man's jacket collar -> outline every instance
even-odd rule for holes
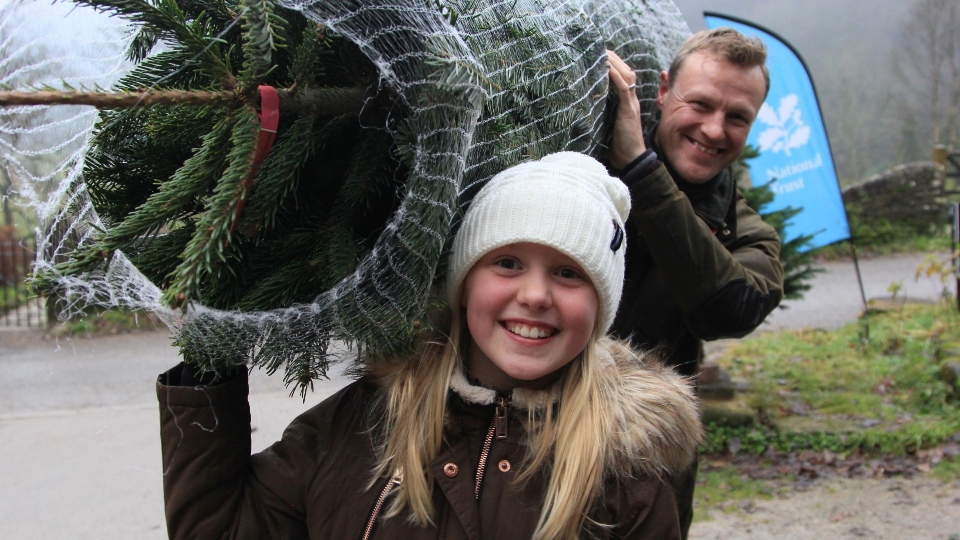
[[[664,165],[680,191],[688,197],[696,213],[714,230],[729,228],[736,225],[728,220],[730,209],[736,197],[736,184],[735,177],[730,167],[722,171],[708,182],[700,184],[689,182],[676,172],[655,143],[655,134],[659,124],[654,124],[645,136],[645,141],[648,147],[653,149]]]

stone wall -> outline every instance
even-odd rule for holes
[[[901,165],[852,185],[842,190],[843,199],[848,211],[864,225],[875,225],[882,221],[906,225],[918,232],[929,231],[931,227],[945,223],[947,214],[946,203],[949,196],[956,196],[956,192],[951,192],[944,186],[944,168],[932,162],[915,162]]]

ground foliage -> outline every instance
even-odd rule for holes
[[[932,226],[927,230],[919,233],[910,227],[894,223],[885,219],[876,220],[873,224],[867,225],[854,214],[848,214],[852,237],[859,255],[868,257],[901,253],[911,253],[937,251],[948,251],[951,246],[950,231],[947,225]],[[848,259],[852,257],[852,251],[849,243],[845,242],[822,247],[811,252],[815,260],[829,260]]]
[[[741,342],[727,351],[718,363],[742,384],[740,394],[759,414],[760,424],[748,427],[709,426],[701,458],[697,497],[699,506],[727,506],[736,511],[753,499],[774,497],[786,489],[803,489],[820,478],[879,478],[930,473],[950,482],[960,479],[960,402],[940,375],[942,363],[960,361],[960,315],[952,301],[931,305],[906,305],[871,314],[871,338],[864,344],[860,323],[853,323],[837,331],[807,330],[770,332]]]
[[[960,341],[960,315],[951,302],[934,305],[904,305],[871,315],[871,335],[865,343],[858,322],[833,332],[811,329],[770,333],[743,341],[727,351],[718,363],[744,385],[743,398],[760,415],[761,425],[738,428],[711,426],[703,449],[707,454],[759,456],[797,461],[802,452],[820,453],[830,465],[853,456],[875,457],[886,456],[925,456],[936,461],[937,452],[945,451],[948,458],[956,454],[956,443],[960,442],[960,404],[950,386],[941,377],[942,363],[957,360],[957,345]]]

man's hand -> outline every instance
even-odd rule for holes
[[[639,157],[646,149],[643,137],[643,128],[641,120],[641,110],[636,91],[636,73],[613,51],[608,50],[609,77],[612,85],[616,88],[619,100],[613,132],[609,157],[610,166],[617,169],[621,169]]]

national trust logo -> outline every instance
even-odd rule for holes
[[[765,102],[760,109],[758,116],[758,121],[766,126],[759,136],[758,142],[760,151],[784,152],[786,156],[791,156],[791,149],[796,149],[806,145],[810,139],[811,128],[803,123],[801,111],[798,107],[799,97],[795,94],[789,94],[781,98],[777,112]]]

